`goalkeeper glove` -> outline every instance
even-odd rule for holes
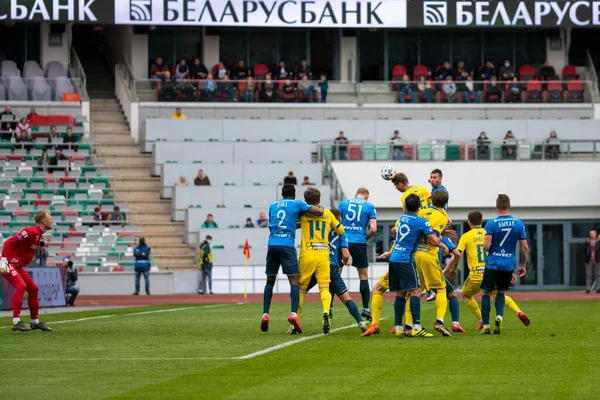
[[[8,260],[6,258],[2,257],[0,260],[0,274],[4,275],[8,273],[10,269],[8,264]]]

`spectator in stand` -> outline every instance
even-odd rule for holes
[[[328,80],[326,77],[326,75],[322,74],[318,83],[318,87],[320,91],[320,102],[322,103],[326,103],[327,101],[327,95],[329,86],[328,85]]]
[[[456,97],[457,89],[456,85],[452,79],[452,76],[447,76],[444,84],[443,87],[444,92],[446,97],[446,101],[449,103],[456,103]]]
[[[277,86],[272,79],[272,73],[267,73],[266,77],[261,89],[260,94],[260,101],[263,102],[268,102],[268,103],[276,101],[277,97]]]
[[[253,77],[248,77],[244,86],[244,96],[245,102],[248,102],[253,103],[254,101],[254,93],[256,89],[256,87],[255,83],[252,78]]]
[[[294,175],[294,173],[293,171],[289,171],[287,176],[285,177],[284,178],[283,182],[284,186],[286,184],[297,185],[297,179]]]
[[[188,79],[190,74],[189,67],[185,59],[182,59],[175,69],[175,74],[174,79],[179,80]]]
[[[305,176],[302,183],[303,186],[312,186],[313,184],[310,180],[308,176]]]
[[[10,105],[6,105],[4,111],[0,113],[0,119],[3,123],[7,121],[12,121],[16,121],[16,117],[14,113],[13,113]],[[14,122],[10,123],[10,122],[5,127],[3,130],[7,131],[11,131],[15,128],[16,124]]]
[[[417,84],[417,88],[419,93],[419,98],[422,94],[425,98],[427,103],[431,103],[432,102],[433,94],[433,90],[431,84],[431,82],[427,80],[424,76],[419,76],[419,79]]]
[[[75,306],[75,301],[80,291],[80,287],[76,286],[76,282],[78,279],[78,272],[76,268],[73,268],[73,263],[71,260],[70,256],[65,256],[63,259],[63,266],[66,270],[66,283],[67,305],[73,307]]]
[[[22,141],[30,141],[32,140],[31,133],[32,131],[30,126],[26,117],[22,117],[17,125],[16,129],[16,133],[17,137],[20,137]]]
[[[313,103],[313,99],[314,87],[311,81],[308,80],[308,76],[307,75],[303,75],[301,80],[298,84],[298,91],[302,94],[304,98],[308,98],[308,103]]]
[[[13,135],[12,123],[8,122],[3,122],[1,128],[1,132],[2,132],[1,136],[2,140],[6,140],[10,141],[12,139]]]
[[[190,67],[190,79],[198,80],[202,80],[207,78],[208,72],[206,66],[201,63],[199,58],[196,58],[193,63]]]
[[[209,178],[204,172],[201,168],[200,170],[199,168],[197,176],[194,181],[194,185],[197,186],[207,186],[211,185],[210,179]]]
[[[59,136],[56,125],[52,125],[50,129],[50,132],[48,138],[48,143],[52,143],[52,141],[59,138]]]
[[[38,165],[43,172],[48,172],[50,161],[47,151],[44,151],[40,157],[38,161]]]
[[[516,77],[513,77],[510,82],[508,86],[508,89],[506,97],[506,101],[510,103],[516,103],[521,102],[521,88],[519,82],[518,82]]]
[[[124,221],[124,217],[123,215],[120,211],[120,207],[115,205],[113,209],[113,211],[109,216],[109,220],[112,224],[116,224],[123,225]]]
[[[453,77],[455,74],[454,70],[451,67],[449,62],[445,60],[442,67],[436,71],[436,76],[439,81],[443,81],[444,80],[448,78],[446,77]]]
[[[282,60],[276,65],[275,70],[273,72],[273,76],[276,77],[276,80],[286,80],[290,77],[290,72],[284,60]]]
[[[585,254],[586,285],[586,293],[589,294],[592,286],[592,277],[595,272],[596,284],[596,293],[600,293],[600,240],[598,240],[596,230],[590,230],[589,235],[586,241]]]
[[[406,156],[404,152],[404,146],[403,144],[404,142],[400,136],[398,130],[394,130],[393,136],[390,140],[392,145],[392,158],[395,160],[402,160],[406,159]]]
[[[287,79],[284,84],[282,88],[282,92],[283,94],[288,96],[290,98],[284,97],[286,96],[283,97],[284,101],[295,101],[297,92],[297,90],[296,86],[292,83],[290,79]],[[292,94],[295,97],[291,97]]]
[[[170,78],[170,74],[168,70],[168,66],[164,63],[162,57],[157,57],[154,64],[152,65],[151,70],[151,75],[152,79],[159,80],[168,79]]]
[[[488,159],[489,157],[489,147],[490,141],[486,134],[486,132],[482,131],[477,139],[477,155],[478,159]]]
[[[411,96],[411,103],[416,103],[418,98],[415,88],[408,75],[404,75],[402,83],[400,85],[400,90],[399,94],[400,102],[404,104],[406,101],[405,96]]]
[[[186,117],[184,113],[183,115],[181,108],[179,107],[177,107],[174,114],[172,114],[172,119],[185,119]]]
[[[312,71],[310,67],[308,65],[306,60],[302,60],[297,70],[297,75],[298,79],[302,79],[303,76],[307,76],[310,79],[312,79]]]
[[[244,61],[240,60],[233,68],[232,72],[235,80],[244,80],[249,77],[249,70]]]
[[[550,134],[546,141],[545,152],[545,159],[558,159],[560,154],[560,142],[554,129]]]
[[[487,61],[485,65],[481,68],[480,73],[480,79],[483,80],[488,80],[492,78],[492,77],[496,75],[496,70],[494,65],[491,61]]]
[[[27,116],[27,120],[30,121],[32,117],[38,116],[39,115],[36,110],[36,107],[32,107],[30,108],[30,112]]]
[[[179,187],[187,187],[190,185],[184,176],[180,176],[179,180],[174,184],[174,186]]]
[[[64,167],[58,167],[58,161],[63,160],[68,160],[68,158],[62,153],[62,149],[58,147],[58,148],[55,149],[55,156],[50,159],[50,165],[52,166],[56,166],[55,168],[51,168],[50,167],[49,172],[54,172],[62,170],[64,170]]]
[[[31,263],[29,267],[34,267],[45,268],[47,265],[47,260],[49,256],[49,253],[46,248],[45,244],[44,240],[40,241],[39,246],[35,253],[34,258]]]
[[[507,159],[516,159],[516,151],[517,147],[516,144],[517,142],[515,137],[512,132],[513,131],[508,131],[504,139],[502,149],[502,158],[506,160]]]
[[[218,94],[218,90],[217,85],[214,80],[212,74],[208,74],[207,76],[207,80],[204,82],[205,86],[204,93],[204,97],[205,101],[213,101],[217,98]]]
[[[70,149],[75,150],[73,151],[78,151],[78,147],[77,145],[78,141],[76,136],[74,135],[73,134],[73,128],[69,126],[70,127],[67,127],[66,133],[63,137],[63,143],[69,145]]]
[[[99,223],[103,221],[103,215],[102,215],[100,207],[96,207],[94,208],[93,219],[94,223]]]
[[[550,80],[554,78],[555,74],[555,70],[550,64],[548,61],[545,61],[543,65],[540,70],[540,74],[543,80]]]
[[[500,80],[509,81],[507,80],[512,80],[515,76],[515,69],[511,64],[509,60],[505,60],[503,66],[500,67],[499,72]]]
[[[269,221],[266,217],[265,213],[263,212],[262,211],[259,215],[259,217],[256,222],[256,225],[257,227],[266,228],[269,226]]]
[[[255,228],[255,226],[250,217],[249,216],[246,220],[244,227],[245,228]]]
[[[228,77],[231,75],[229,71],[222,60],[221,62],[220,60],[218,68],[217,77],[219,79],[225,79],[225,76],[229,76]]]
[[[496,76],[492,76],[490,82],[487,83],[485,94],[486,96],[486,102],[491,103],[499,103],[501,100],[502,95],[501,90],[497,82]],[[490,97],[492,96],[496,97],[493,99]]]
[[[463,85],[465,101],[467,103],[479,103],[481,95],[480,84],[473,81],[473,77],[469,75],[466,78],[466,80]],[[473,100],[470,96],[474,96]]]
[[[227,101],[229,102],[233,102],[234,100],[234,88],[229,77],[226,73],[218,84],[218,90],[222,97],[227,96]]]
[[[457,66],[457,71],[456,69],[457,76],[461,76],[464,73],[468,74],[466,75],[471,75],[471,71],[470,68],[466,67],[464,61],[458,61]]]
[[[345,136],[343,131],[340,131],[338,136],[334,141],[335,148],[334,149],[334,159],[336,154],[338,155],[337,159],[340,160],[346,160],[348,159],[347,148],[349,142],[347,138]]]
[[[215,223],[214,218],[212,214],[208,214],[206,219],[201,226],[201,228],[218,228],[218,226],[216,222]]]

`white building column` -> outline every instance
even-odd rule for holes
[[[357,36],[340,36],[340,43],[340,80],[343,82],[352,82],[356,80],[357,58]],[[341,29],[339,34],[341,35]]]
[[[121,51],[129,62],[132,68],[132,72],[136,79],[148,79],[149,75],[149,67],[148,63],[149,59],[148,50],[148,34],[134,34],[133,26],[129,25],[114,25],[110,26],[106,25],[104,29],[105,36],[113,53],[113,58],[117,63],[121,58]]]
[[[207,68],[210,72],[212,67],[220,61],[220,35],[207,35],[205,31],[203,42],[203,47],[202,62]]]
[[[70,59],[70,49],[72,38],[71,32],[72,24],[61,25],[57,24],[57,26],[64,26],[64,32],[51,32],[51,24],[46,22],[40,23],[40,63],[43,70],[49,61],[57,61],[61,63],[67,72]]]

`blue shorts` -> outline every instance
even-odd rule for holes
[[[369,265],[368,261],[367,244],[365,243],[348,243],[348,249],[352,258],[352,265],[358,269],[367,268]]]
[[[268,249],[266,259],[266,275],[277,275],[279,271],[280,265],[284,274],[289,275],[300,275],[296,250],[294,247],[286,246],[276,246],[268,246]]]
[[[390,285],[389,288],[390,292],[403,291],[408,291],[420,288],[420,284],[415,262],[407,263],[390,262],[389,263],[389,281]]]

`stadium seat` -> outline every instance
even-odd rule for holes
[[[362,148],[362,159],[366,161],[372,161],[376,159],[375,156],[375,145],[370,145],[365,144]]]
[[[428,70],[427,66],[419,65],[414,67],[413,76],[413,78],[416,82],[422,76],[424,76],[427,80],[428,76]]]
[[[563,67],[562,74],[562,79],[563,81],[567,81],[575,79],[577,77],[577,73],[576,68],[574,65],[567,65]]]
[[[527,82],[525,97],[526,102],[531,103],[542,103],[542,84],[535,78]]]
[[[534,69],[532,65],[529,65],[525,64],[527,65],[522,65],[519,70],[519,75],[521,80],[526,82],[534,78],[535,74]]]
[[[584,91],[582,83],[577,78],[576,80],[572,80],[568,82],[566,97],[570,103],[582,103],[584,100]]]
[[[548,82],[547,86],[547,90],[546,101],[550,103],[563,103],[563,87],[560,81],[553,80]]]
[[[430,145],[428,144],[421,144],[417,145],[417,159],[420,160],[432,160],[432,150]]]

